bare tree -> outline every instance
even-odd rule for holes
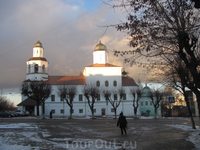
[[[86,98],[92,114],[92,118],[94,119],[94,104],[100,94],[100,89],[97,87],[93,86],[89,86],[85,85],[85,86],[82,92],[83,92],[83,93]]]
[[[64,86],[60,86],[59,85],[58,90],[57,92],[60,97],[64,100],[66,100],[66,102],[70,108],[70,114],[69,119],[72,119],[73,107],[73,101],[75,97],[77,94],[77,87],[75,86],[69,86],[71,85],[67,86],[63,85]]]
[[[39,123],[39,107],[42,103],[43,105],[43,116],[44,114],[44,105],[45,101],[50,95],[52,91],[52,89],[51,85],[45,83],[43,82],[34,81],[30,82],[23,82],[21,90],[21,94],[36,101],[37,109],[37,118]]]
[[[142,93],[142,90],[140,89],[135,90],[133,87],[131,90],[130,88],[130,93],[131,93],[133,97],[133,101],[134,113],[134,117],[136,120],[137,116],[137,110],[139,106],[139,101],[141,97]]]
[[[176,61],[177,58],[181,58],[182,62],[187,69],[189,76],[185,76],[181,81],[183,85],[190,89],[196,95],[198,104],[199,116],[200,118],[200,68],[200,42],[199,38],[200,24],[200,10],[194,9],[194,5],[193,1],[195,2],[195,8],[200,3],[195,0],[188,1],[189,0],[172,0],[174,1],[164,0],[160,1],[156,0],[125,0],[117,1],[113,0],[118,4],[112,4],[113,8],[125,8],[127,15],[127,22],[121,23],[115,26],[118,30],[127,32],[130,38],[129,46],[134,49],[129,51],[123,51],[115,50],[115,56],[122,55],[122,56],[126,55],[131,57],[126,57],[125,61],[132,65],[136,64],[140,64],[148,68],[148,70],[156,67],[159,71],[169,71],[167,70],[159,70],[160,66],[164,65],[167,68],[167,65],[172,64]]]
[[[171,87],[175,89],[184,95],[185,101],[187,106],[191,121],[193,130],[194,129],[196,129],[195,124],[190,107],[189,102],[188,96],[186,91],[186,87],[187,83],[185,82],[192,82],[193,80],[192,76],[188,70],[188,69],[185,65],[182,60],[178,59],[173,63],[173,65],[168,66],[171,67],[172,67],[168,73],[164,74],[164,76],[168,76],[170,78],[170,82],[168,83]]]
[[[117,117],[117,109],[119,106],[121,102],[123,97],[125,94],[125,90],[122,88],[117,91],[114,91],[104,90],[103,93],[104,96],[107,101],[110,101],[108,102],[112,105],[115,115],[115,120]],[[119,99],[117,102],[117,96],[119,93]],[[113,99],[112,97],[113,94]]]
[[[154,107],[154,111],[155,119],[157,118],[157,109],[159,108],[161,100],[162,100],[165,94],[164,93],[164,92],[158,89],[154,90],[153,90],[149,92],[147,96],[150,98],[152,103]]]
[[[9,99],[8,99],[4,96],[0,96],[0,110],[3,111],[13,110],[14,106],[13,102],[10,102]]]

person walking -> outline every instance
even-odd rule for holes
[[[53,113],[51,109],[50,114],[50,118],[52,118],[52,113]]]
[[[123,112],[121,112],[117,123],[117,126],[119,126],[121,130],[121,134],[123,135],[123,130],[125,133],[126,134],[127,121],[125,115],[124,117]]]

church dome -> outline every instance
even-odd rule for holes
[[[34,47],[41,47],[42,49],[42,43],[38,40],[34,45]]]
[[[107,50],[107,49],[105,45],[101,43],[101,41],[99,41],[99,42],[95,47],[95,51],[102,50],[108,51]]]

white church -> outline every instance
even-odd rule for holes
[[[27,66],[26,81],[43,81],[51,85],[53,90],[50,97],[45,101],[45,115],[49,116],[50,111],[52,111],[54,117],[58,116],[62,116],[67,117],[70,115],[70,108],[65,101],[63,101],[57,94],[58,90],[58,86],[65,85],[69,85],[76,86],[77,90],[77,94],[73,102],[73,112],[72,116],[82,116],[84,117],[91,116],[91,111],[88,105],[87,100],[84,96],[83,91],[85,85],[94,85],[102,89],[109,89],[113,91],[117,91],[122,88],[124,89],[126,94],[123,97],[119,106],[117,109],[117,114],[119,114],[122,110],[125,116],[134,116],[133,99],[129,89],[138,89],[138,86],[133,79],[125,74],[123,70],[122,66],[118,66],[108,63],[108,52],[106,46],[100,42],[95,46],[93,53],[93,64],[85,67],[84,66],[83,75],[73,76],[52,76],[48,74],[48,66],[49,62],[47,60],[44,56],[44,49],[41,42],[38,40],[35,44],[33,48],[33,57],[27,61]],[[110,116],[114,115],[114,110],[112,106],[109,102],[107,103],[102,93],[99,97],[94,104],[94,116],[104,116],[106,115]],[[18,105],[18,109],[23,110],[29,111],[32,115],[36,115],[36,102],[22,95],[22,102]],[[113,93],[112,98],[117,102],[115,103],[119,102],[119,95]],[[140,108],[138,108],[138,116],[140,113]],[[41,107],[40,109],[40,115],[42,112]]]

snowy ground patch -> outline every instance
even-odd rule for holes
[[[176,125],[165,125],[168,126],[179,129],[186,131],[191,131],[191,132],[187,140],[191,142],[195,145],[196,149],[200,149],[200,134],[199,136],[200,132],[200,129],[197,125],[196,129],[192,129],[192,127],[190,126],[184,125],[180,125],[174,124]]]
[[[42,139],[38,136],[39,130],[37,124],[31,123],[18,123],[14,124],[1,124],[0,127],[0,149],[3,150],[8,150],[12,149],[19,150],[30,150],[32,149],[36,150],[45,149],[66,149],[66,144],[64,143],[58,143],[51,141],[47,141],[49,140]],[[15,131],[8,131],[9,129],[13,130]]]
[[[0,129],[36,129],[37,131],[38,128],[36,124],[32,124],[22,123],[17,123],[13,124],[2,124],[0,125]]]

